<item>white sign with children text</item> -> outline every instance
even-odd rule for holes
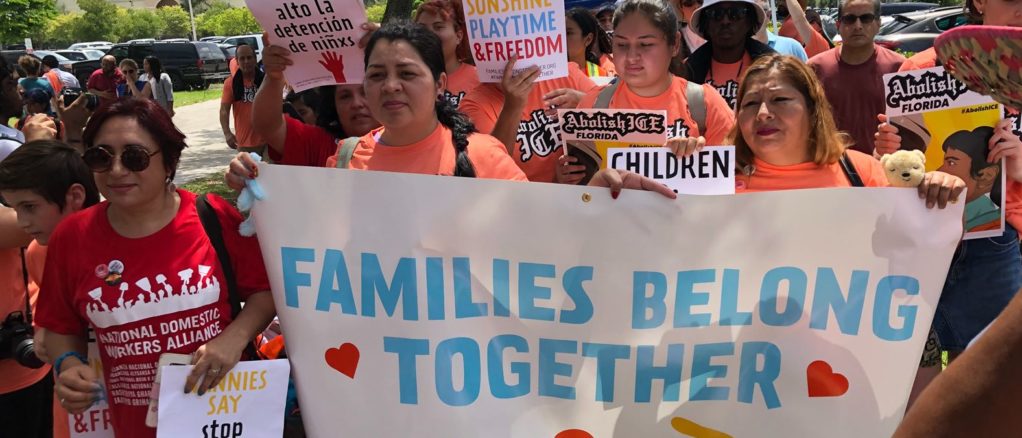
[[[565,153],[585,161],[594,160],[592,167],[602,169],[609,168],[632,171],[666,185],[677,193],[697,195],[722,195],[735,193],[736,156],[734,146],[708,146],[687,157],[679,158],[664,146],[668,136],[667,113],[663,110],[575,109],[557,110],[562,139],[566,144]]]
[[[241,361],[224,376],[219,384],[202,395],[198,395],[196,390],[186,395],[183,390],[187,377],[193,366],[166,366],[161,368],[162,381],[160,390],[157,438],[206,437],[233,438],[238,437],[280,437],[283,433],[285,406],[290,370],[288,360]]]
[[[270,43],[290,50],[293,63],[285,72],[286,81],[297,92],[321,86],[344,84],[362,84],[365,74],[363,50],[358,47],[358,42],[366,32],[360,26],[368,21],[362,0],[246,0],[247,5],[268,36]]]
[[[849,438],[890,436],[901,419],[948,268],[962,231],[962,204],[930,210],[912,189],[866,188],[785,191],[723,196],[681,196],[675,200],[650,192],[624,190],[616,200],[606,188],[540,184],[395,173],[261,165],[258,180],[267,194],[252,212],[295,377],[304,424],[310,436],[397,437],[812,437]],[[303,227],[294,227],[295,212],[302,212]]]
[[[471,55],[476,66],[480,82],[486,83],[501,82],[506,65],[513,56],[517,58],[513,74],[533,66],[539,66],[540,72],[537,81],[566,77],[568,73],[567,48],[565,38],[565,17],[564,0],[465,0],[463,4]]]

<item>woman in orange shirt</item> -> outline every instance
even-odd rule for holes
[[[527,181],[525,175],[498,140],[491,136],[478,133],[470,121],[441,96],[446,80],[440,39],[425,27],[407,22],[391,22],[374,32],[366,47],[365,63],[366,67],[365,91],[370,111],[383,126],[361,137],[350,152],[341,147],[325,166],[367,170]],[[674,198],[674,193],[658,183],[631,172],[610,170],[598,172],[589,185],[609,188],[613,197],[617,198],[622,189],[652,190]],[[258,166],[248,154],[241,153],[234,158],[225,177],[227,184],[238,191],[243,187],[246,179],[258,177]],[[286,57],[281,57],[282,62],[266,62],[267,76],[280,75],[290,62]]]
[[[611,49],[610,37],[600,27],[596,19],[588,9],[577,7],[566,11],[566,26],[565,31],[568,60],[578,66],[585,72],[587,77],[601,77],[614,76],[601,66],[601,60],[597,53],[609,53]]]
[[[465,95],[480,84],[475,66],[469,51],[469,45],[464,14],[460,1],[452,0],[430,0],[422,3],[416,11],[414,21],[423,25],[428,29],[436,33],[441,40],[446,73],[448,78],[447,85],[444,95],[457,108]]]
[[[671,73],[670,68],[672,59],[680,49],[680,36],[677,17],[673,9],[656,0],[627,0],[619,5],[614,17],[614,58],[619,76],[615,89],[599,89],[589,92],[579,103],[579,108],[593,108],[602,92],[614,92],[605,108],[614,109],[667,109],[667,147],[672,147],[683,155],[694,153],[705,144],[720,145],[734,125],[734,115],[727,103],[711,84],[700,84],[704,111],[702,120],[695,120],[690,110],[688,81]],[[561,155],[557,168],[557,181],[566,184],[577,184],[585,179],[586,166],[580,164],[577,157]]]

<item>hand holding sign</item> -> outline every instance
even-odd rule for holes
[[[1004,119],[995,127],[994,134],[990,140],[989,145],[990,152],[988,158],[988,163],[995,163],[999,161],[1003,158],[1005,165],[1005,173],[1007,178],[1018,181],[1022,179],[1022,140],[1012,132],[1014,121],[1011,119]]]
[[[79,362],[73,365],[68,362],[68,367],[62,371],[57,369],[59,375],[56,382],[55,389],[56,395],[65,409],[72,414],[79,414],[85,411],[97,401],[101,387],[98,382],[99,378],[93,368],[87,364]],[[69,358],[70,362],[77,359]]]
[[[706,141],[704,137],[701,136],[697,138],[687,137],[675,137],[670,139],[666,142],[665,147],[669,148],[674,155],[679,158],[689,157],[701,151],[706,146]]]
[[[291,53],[287,48],[270,44],[268,36],[264,31],[262,38],[265,46],[262,54],[263,56],[262,62],[266,76],[275,80],[284,80],[284,71],[293,64],[291,57]]]
[[[500,82],[501,89],[504,93],[505,101],[510,105],[512,109],[517,108],[519,112],[527,101],[529,95],[535,82],[541,73],[539,67],[533,66],[514,74],[514,67],[518,59],[517,56],[512,56],[505,67],[503,76]]]

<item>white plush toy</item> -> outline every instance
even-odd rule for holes
[[[890,185],[894,187],[918,187],[924,178],[925,170],[925,155],[922,151],[916,150],[900,150],[890,154],[884,155],[880,160]]]

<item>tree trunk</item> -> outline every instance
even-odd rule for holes
[[[386,9],[384,14],[383,21],[385,23],[397,19],[410,19],[413,11],[413,0],[388,0]]]

